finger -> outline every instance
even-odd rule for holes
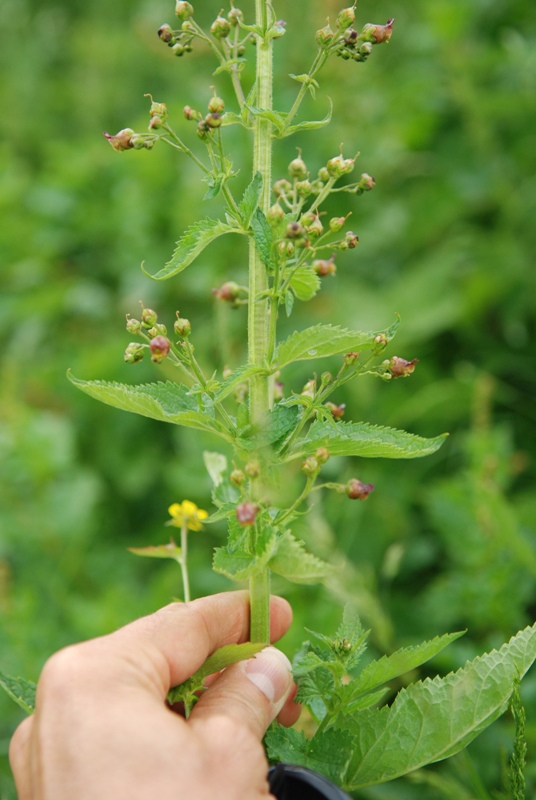
[[[289,727],[295,724],[298,720],[302,711],[302,707],[295,699],[298,687],[295,684],[277,717],[278,722],[285,727]]]
[[[216,649],[227,644],[247,641],[249,632],[249,593],[242,591],[219,594],[199,599],[186,604],[174,603],[149,616],[139,619],[107,637],[97,640],[99,650],[112,642],[121,644],[126,656],[131,652],[137,663],[144,666],[144,670],[147,675],[147,663],[143,663],[143,655],[148,656],[150,662],[157,670],[159,679],[158,692],[165,696],[170,687],[181,683],[193,674]],[[289,604],[280,597],[271,597],[271,641],[277,641],[289,628],[292,616]]]
[[[31,796],[31,765],[30,746],[31,734],[33,726],[33,717],[27,717],[17,728],[11,740],[9,748],[9,759],[15,782],[19,800],[30,800]]]
[[[281,711],[294,687],[290,662],[282,652],[273,647],[267,647],[253,658],[233,665],[225,670],[203,695],[194,708],[189,720],[189,724],[198,725],[211,718],[224,716],[244,725],[260,740],[268,727]]]

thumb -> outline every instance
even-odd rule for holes
[[[195,706],[188,721],[194,724],[213,716],[225,716],[246,724],[258,739],[262,738],[269,725],[278,715],[294,687],[290,662],[282,652],[274,647],[266,647],[253,658],[235,664],[225,669],[204,693]]]

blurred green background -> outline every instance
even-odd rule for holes
[[[347,404],[346,418],[400,427],[428,437],[449,430],[449,442],[431,458],[407,462],[330,460],[329,479],[358,477],[377,486],[366,505],[327,495],[298,530],[313,550],[338,564],[336,586],[298,588],[279,582],[274,588],[291,599],[296,623],[281,645],[291,655],[303,637],[303,625],[328,632],[336,624],[343,602],[356,597],[366,626],[372,627],[371,652],[378,653],[450,630],[468,628],[468,634],[428,669],[445,672],[507,639],[536,616],[535,370],[536,130],[536,8],[525,0],[412,0],[363,0],[358,9],[359,24],[397,19],[391,44],[376,48],[367,64],[330,60],[316,102],[307,99],[301,115],[320,119],[334,103],[334,124],[276,145],[274,177],[283,177],[298,145],[313,175],[344,144],[345,156],[360,151],[357,169],[375,175],[376,190],[359,198],[337,194],[328,211],[352,214],[351,228],[361,237],[358,249],[338,258],[338,273],[313,302],[300,306],[284,328],[331,321],[363,329],[382,329],[400,312],[403,326],[387,354],[420,359],[412,380],[387,384],[364,377],[336,399]],[[191,163],[163,145],[149,151],[114,153],[101,135],[127,126],[145,131],[148,118],[147,92],[168,105],[175,126],[201,155],[202,145],[180,111],[185,104],[204,109],[214,86],[233,107],[226,76],[212,77],[214,62],[202,48],[179,60],[155,36],[158,26],[174,19],[172,0],[4,0],[0,6],[1,49],[0,308],[0,667],[35,680],[46,657],[62,645],[106,632],[181,595],[177,565],[137,559],[126,548],[165,542],[168,504],[186,497],[208,508],[210,488],[201,453],[216,446],[210,439],[102,406],[74,390],[65,378],[68,367],[78,376],[136,383],[167,377],[166,366],[123,364],[125,313],[136,315],[141,299],[171,325],[177,308],[192,321],[197,352],[203,364],[238,366],[243,354],[245,313],[218,306],[210,291],[228,279],[245,280],[245,255],[232,236],[209,248],[183,277],[160,285],[142,276],[139,264],[160,268],[181,232],[199,216],[218,213],[218,203],[202,204],[205,188]],[[501,785],[501,767],[511,745],[512,725],[506,717],[470,747],[468,755],[418,776],[361,793],[376,800],[487,798]],[[298,86],[287,75],[307,70],[315,31],[342,7],[333,0],[300,0],[275,7],[288,23],[286,36],[276,43],[277,74],[276,107],[288,108]],[[211,549],[223,540],[223,527],[191,536],[192,584],[196,596],[230,587],[210,570]],[[0,695],[0,800],[15,798],[6,757],[9,738],[22,714]],[[227,135],[243,187],[250,171],[244,134],[232,128]],[[530,754],[536,747],[536,673],[524,681]],[[284,377],[286,391],[298,390],[312,374],[304,368]],[[199,2],[198,21],[210,23],[221,6]],[[528,796],[536,795],[536,767],[528,773]]]

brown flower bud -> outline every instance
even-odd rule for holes
[[[333,403],[328,401],[325,405],[326,409],[330,412],[335,420],[341,419],[344,414],[345,408],[345,404],[337,405]]]
[[[149,346],[151,353],[151,358],[154,363],[158,363],[167,357],[169,353],[171,344],[168,338],[160,335],[151,339]]]
[[[418,359],[413,359],[412,361],[408,361],[402,358],[394,356],[389,360],[388,365],[389,373],[395,378],[404,377],[408,377],[415,371],[415,365],[418,363]]]
[[[174,37],[174,33],[170,25],[166,23],[161,26],[158,30],[157,33],[159,37],[163,42],[168,43],[172,41]]]
[[[356,247],[359,242],[359,237],[351,231],[347,231],[345,238],[345,242],[348,248],[352,249]]]
[[[106,132],[103,134],[115,151],[121,152],[135,147],[131,140],[135,132],[133,129],[127,128],[121,130],[113,136]]]
[[[234,281],[225,282],[219,289],[212,289],[212,293],[221,301],[234,303],[238,298],[242,288]]]
[[[364,484],[359,480],[354,478],[349,481],[346,487],[347,495],[350,499],[366,500],[369,495],[375,488],[373,484]]]
[[[256,517],[260,510],[260,506],[258,504],[251,501],[246,501],[236,506],[236,517],[240,525],[245,526],[254,525]]]
[[[324,277],[330,275],[336,275],[336,266],[333,258],[328,260],[324,260],[318,259],[313,261],[312,266],[313,268],[320,277]]]
[[[367,24],[363,27],[362,35],[365,39],[373,44],[388,42],[392,36],[393,28],[394,18],[390,18],[385,25]]]

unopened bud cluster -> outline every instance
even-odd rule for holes
[[[342,9],[337,16],[335,31],[330,27],[329,23],[323,28],[317,31],[316,36],[317,44],[324,50],[335,53],[345,60],[352,60],[358,62],[365,62],[370,55],[374,45],[388,42],[392,34],[394,19],[390,19],[385,25],[367,23],[360,31],[355,27],[356,19],[355,5],[350,7]]]

